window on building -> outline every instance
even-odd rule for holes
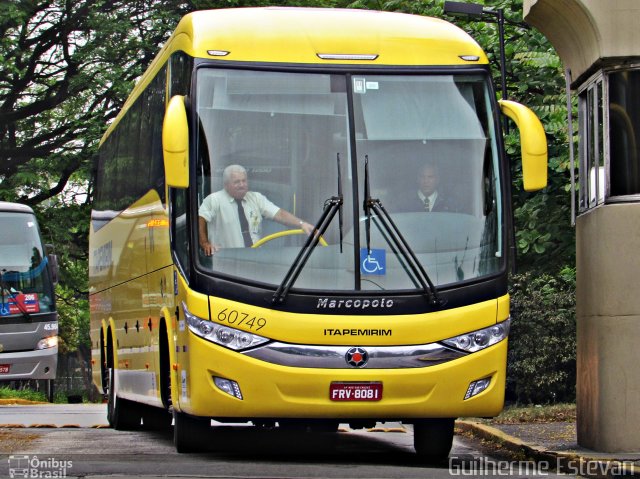
[[[601,72],[586,83],[579,91],[580,143],[580,161],[579,204],[580,212],[584,212],[606,202],[617,202],[640,201],[640,68],[622,69]]]
[[[609,93],[609,128],[610,150],[610,193],[612,197],[635,195],[640,195],[640,70],[614,71],[608,75]]]
[[[600,76],[588,84],[581,92],[579,98],[580,136],[580,211],[584,211],[603,203],[607,196],[607,177],[605,163],[605,140],[606,136],[605,99],[604,77]]]

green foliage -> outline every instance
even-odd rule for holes
[[[162,9],[156,0],[145,0],[137,2],[96,0],[83,0],[72,2],[54,0],[49,2],[16,1],[11,7],[0,8],[0,160],[0,199],[19,201],[33,206],[61,194],[66,194],[69,184],[75,182],[88,188],[91,172],[91,159],[104,129],[122,105],[135,80],[148,65],[184,10],[182,1],[162,1]]]
[[[90,343],[89,334],[88,281],[88,259],[87,254],[88,244],[90,205],[85,203],[79,204],[73,201],[62,202],[63,197],[59,196],[35,208],[40,223],[44,242],[54,245],[54,250],[59,259],[60,273],[60,281],[56,288],[56,299],[59,317],[59,346],[60,354],[78,350],[82,346],[88,347]]]
[[[4,386],[0,388],[0,399],[18,399],[26,401],[43,402],[47,402],[46,396],[44,392],[31,389],[13,389],[9,387]]]
[[[56,294],[57,304],[59,316],[59,351],[61,354],[76,351],[82,347],[90,345],[89,328],[90,323],[88,302],[86,292],[78,292],[65,284],[61,284],[57,287]],[[84,275],[86,278],[86,262],[82,262],[80,267],[84,267]],[[81,269],[76,267],[76,270]]]
[[[46,395],[44,391],[35,389],[37,381],[33,380],[20,384],[15,388],[4,386],[0,387],[0,400],[8,400],[9,405],[14,402],[11,400],[34,402],[48,403]],[[55,390],[53,399],[55,404],[67,403],[68,399],[63,391]],[[88,398],[86,396],[82,395],[83,402],[88,402]]]
[[[570,402],[575,400],[576,366],[575,289],[575,269],[565,268],[556,277],[546,274],[536,276],[531,273],[514,276],[511,289],[512,307],[511,312],[512,320],[508,358],[507,395],[523,403],[543,403]]]

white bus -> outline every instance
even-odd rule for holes
[[[58,320],[54,292],[54,285],[57,278],[57,261],[55,255],[48,254],[42,241],[37,220],[31,207],[16,203],[0,202],[0,382],[30,380],[43,380],[46,388],[46,394],[49,401],[53,401],[54,381],[56,376],[58,349]]]

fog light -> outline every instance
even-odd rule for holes
[[[222,391],[238,399],[242,400],[243,398],[239,385],[234,381],[228,379],[217,377],[213,377],[215,385]]]
[[[487,389],[490,384],[491,378],[484,378],[474,381],[472,381],[469,386],[465,395],[464,400],[466,400],[477,395],[483,391]]]

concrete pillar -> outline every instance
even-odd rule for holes
[[[638,289],[638,277],[640,270],[640,204],[612,204],[596,208],[577,218],[577,385],[578,443],[584,447],[603,452],[634,452],[640,450],[640,295]]]

